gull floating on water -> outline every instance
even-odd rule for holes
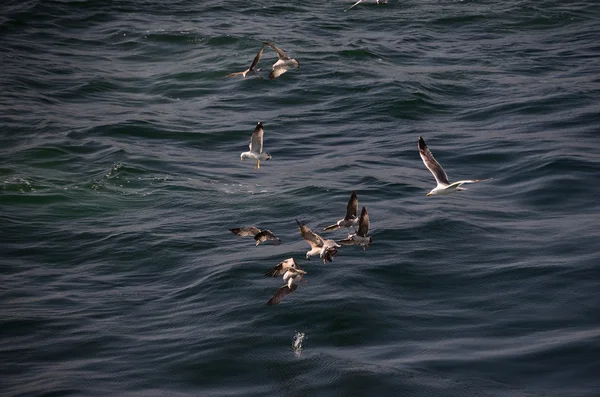
[[[338,220],[336,224],[328,226],[323,229],[325,231],[329,231],[344,227],[349,228],[347,229],[353,228],[356,233],[356,227],[358,224],[359,218],[357,217],[358,207],[358,200],[357,195],[354,190],[351,195],[350,199],[347,205],[346,214],[344,218],[340,220]],[[350,236],[350,233],[347,235]]]
[[[369,218],[367,211],[365,207],[363,207],[361,213],[359,221],[359,227],[358,231],[347,238],[342,240],[339,240],[338,243],[344,245],[360,245],[363,250],[370,246],[373,240],[371,236],[368,235],[370,225]]]
[[[467,183],[475,183],[491,179],[473,180],[461,180],[456,182],[450,183],[445,172],[438,162],[435,159],[425,143],[422,137],[419,137],[418,146],[420,155],[425,165],[433,175],[438,185],[428,193],[427,196],[441,194],[447,194],[455,191],[466,190],[460,186]]]
[[[337,253],[337,250],[340,246],[334,240],[328,239],[324,239],[319,235],[310,230],[305,224],[296,220],[300,228],[301,235],[309,244],[312,248],[306,254],[306,259],[310,260],[310,256],[318,254],[322,258],[324,265],[327,261],[331,262]]]
[[[347,11],[351,9],[357,5],[364,1],[365,0],[359,0],[351,6],[345,10],[343,11]],[[376,0],[376,4],[387,4],[388,2],[388,0]]]
[[[271,47],[277,54],[278,60],[273,64],[271,73],[269,75],[269,79],[275,79],[289,70],[294,69],[299,67],[299,60],[292,58],[287,55],[280,49],[273,44],[269,42],[263,42],[263,45],[267,45]]]
[[[302,280],[306,272],[298,267],[293,258],[290,258],[283,261],[277,266],[264,274],[270,277],[276,277],[283,274],[283,280],[285,284],[277,290],[271,299],[267,303],[267,305],[275,305],[281,302],[282,299],[296,290],[300,281]]]
[[[260,161],[262,160],[266,161],[271,159],[271,155],[267,153],[263,153],[263,125],[259,120],[251,137],[249,147],[250,151],[241,153],[240,158],[242,162],[246,158],[256,159],[256,164],[254,169],[260,169]]]
[[[254,226],[250,226],[246,227],[236,228],[230,229],[233,234],[240,236],[250,236],[254,237],[257,246],[263,242],[269,240],[273,240],[276,246],[282,241],[269,230],[267,229],[260,229]]]
[[[256,75],[258,76],[257,72],[261,71],[263,69],[255,69],[263,53],[264,49],[264,44],[262,44],[261,48],[255,57],[250,67],[247,69],[241,72],[236,72],[229,74],[224,77],[231,77],[239,75],[242,75],[244,79],[248,76],[252,75]]]

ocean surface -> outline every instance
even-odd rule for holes
[[[600,10],[597,1],[476,1],[390,0],[386,6],[368,0],[344,13],[354,1],[96,1],[9,1],[0,4],[0,387],[2,396],[346,396],[480,397],[599,396],[600,384]],[[317,231],[343,217],[352,190],[370,214],[372,243],[370,248],[342,247],[332,263],[304,259],[309,245],[301,239],[295,218]],[[300,67],[274,80],[223,76],[248,68],[263,41],[271,41],[300,62]],[[418,155],[417,140],[422,136],[451,179],[494,178],[452,195],[426,197],[436,183]],[[276,306],[265,305],[283,281],[263,274],[290,256],[307,271],[306,282]],[[273,158],[254,171],[252,161],[239,161],[257,121],[264,123],[264,148]],[[234,236],[229,229],[249,225],[270,229],[282,239],[278,247],[270,241],[256,247],[252,238]],[[259,64],[266,78],[277,55],[267,47]],[[295,332],[306,333],[300,351],[291,349]],[[322,234],[337,239],[346,237],[345,229]]]

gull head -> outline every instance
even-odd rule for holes
[[[264,153],[266,154],[266,158],[264,160],[266,161],[271,159],[273,157],[268,153]]]

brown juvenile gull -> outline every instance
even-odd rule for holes
[[[358,224],[359,219],[357,215],[358,209],[358,200],[357,195],[354,190],[351,195],[350,199],[347,205],[346,214],[344,218],[336,222],[336,224],[325,227],[323,230],[326,231],[334,230],[342,227],[353,228],[356,233],[356,227]],[[350,236],[350,233],[347,234]]]
[[[332,261],[333,257],[337,254],[337,250],[340,246],[334,240],[328,239],[324,239],[320,236],[312,231],[304,224],[296,220],[300,228],[301,235],[309,244],[312,248],[306,254],[306,259],[310,260],[310,256],[318,254],[322,258],[324,264],[328,261]]]
[[[303,276],[307,273],[298,267],[292,257],[280,263],[265,275],[275,277],[283,273],[283,280],[285,284],[279,288],[277,290],[273,296],[267,303],[269,306],[278,304],[286,296],[295,291],[298,287],[299,282],[303,280]]]
[[[360,245],[363,250],[370,246],[373,240],[371,236],[368,235],[370,225],[369,218],[367,211],[365,207],[363,207],[361,213],[359,221],[359,227],[358,231],[347,238],[342,240],[339,240],[338,243],[344,245]]]
[[[263,124],[259,121],[253,132],[251,136],[250,141],[249,147],[250,151],[241,153],[240,158],[242,162],[246,158],[250,158],[256,160],[255,170],[260,168],[260,161],[262,160],[266,161],[272,159],[271,155],[265,152],[263,154],[263,134],[264,136]]]
[[[263,43],[259,51],[255,57],[250,67],[247,69],[241,72],[236,72],[229,74],[224,77],[231,77],[239,75],[242,75],[244,79],[248,76],[252,75],[256,75],[258,76],[257,72],[261,71],[263,69],[256,69],[256,67],[263,53],[264,49],[264,45]]]
[[[466,183],[475,183],[491,179],[471,180],[461,180],[456,182],[450,183],[445,172],[438,162],[435,159],[425,143],[422,137],[419,137],[418,146],[420,155],[425,165],[433,175],[438,185],[428,193],[426,196],[442,194],[447,194],[456,191],[467,190],[460,186]]]
[[[257,246],[263,242],[267,240],[273,240],[275,245],[279,244],[281,240],[273,234],[270,230],[266,229],[260,229],[254,226],[245,227],[237,228],[230,229],[233,234],[240,236],[250,236],[254,237]]]
[[[263,42],[264,44],[269,46],[277,53],[278,59],[273,65],[271,73],[269,75],[269,79],[275,79],[289,70],[294,69],[299,67],[299,60],[292,58],[287,55],[280,49],[273,44],[269,42]]]

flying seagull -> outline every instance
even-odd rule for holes
[[[455,191],[466,190],[460,186],[467,183],[475,183],[491,179],[473,180],[461,180],[456,182],[450,183],[445,172],[438,162],[435,159],[425,143],[422,137],[419,137],[418,146],[420,155],[425,165],[433,175],[438,185],[428,193],[427,196],[439,194],[447,194]]]
[[[241,72],[236,72],[229,74],[224,77],[231,77],[239,75],[242,75],[244,79],[245,78],[252,75],[256,75],[258,76],[257,72],[261,71],[263,69],[255,69],[263,53],[264,49],[264,44],[262,44],[261,48],[255,57],[250,67],[247,69]]]
[[[344,218],[336,222],[336,224],[328,226],[323,229],[325,231],[329,231],[337,229],[343,227],[349,228],[354,228],[355,232],[356,227],[358,224],[359,218],[357,217],[358,207],[358,200],[357,195],[354,190],[351,195],[350,199],[347,205],[346,214]],[[350,236],[350,233],[347,235]]]
[[[363,250],[370,246],[373,240],[371,236],[368,234],[370,225],[369,218],[366,208],[362,206],[362,209],[359,221],[359,227],[358,231],[347,238],[342,240],[338,241],[339,244],[346,245],[360,245]]]
[[[277,290],[273,296],[267,303],[268,306],[279,304],[283,298],[296,290],[300,281],[302,280],[306,272],[298,267],[293,259],[294,258],[289,258],[265,274],[265,275],[273,277],[283,274],[283,280],[285,284],[279,288]]]
[[[291,268],[298,269],[302,270],[296,263],[294,259],[293,258],[289,258],[281,262],[276,266],[270,270],[265,273],[265,276],[270,277],[275,277],[283,275]]]
[[[292,58],[287,55],[280,49],[273,44],[269,42],[263,42],[263,45],[267,45],[271,47],[277,54],[278,60],[273,64],[271,73],[269,75],[269,79],[273,80],[289,70],[290,69],[294,69],[299,67],[299,60]]]
[[[261,160],[271,160],[271,155],[267,153],[263,153],[263,125],[259,120],[251,137],[249,147],[250,151],[241,153],[240,158],[242,162],[246,158],[256,159],[256,164],[254,169],[259,169]]]
[[[257,246],[263,242],[269,240],[273,240],[275,245],[277,245],[282,241],[269,230],[267,229],[260,229],[254,226],[250,226],[246,227],[236,228],[230,229],[233,234],[240,236],[250,236],[254,237]]]
[[[322,257],[324,265],[327,261],[331,262],[333,258],[337,253],[337,250],[340,246],[333,240],[329,239],[325,239],[313,232],[304,224],[296,220],[300,228],[301,235],[309,244],[312,248],[306,253],[306,257],[309,261],[312,255],[320,254],[319,255],[321,259]]]
[[[364,1],[365,0],[359,0],[350,7],[343,11],[347,11]],[[376,4],[387,4],[388,0],[376,0]]]

